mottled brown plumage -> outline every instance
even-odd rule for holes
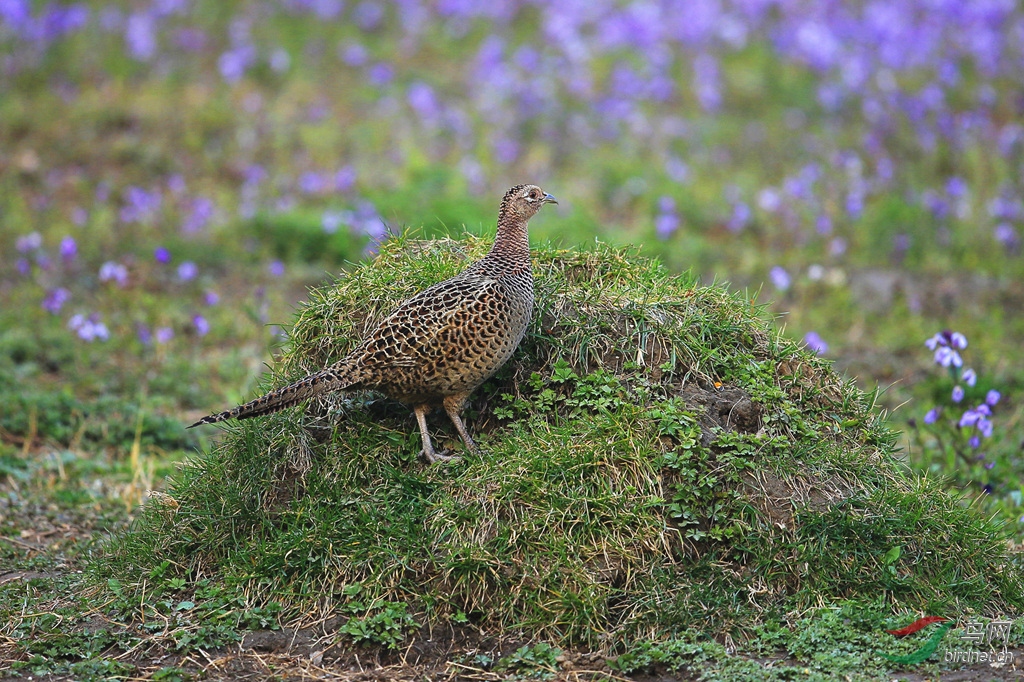
[[[427,430],[425,415],[437,405],[443,406],[470,452],[477,449],[459,415],[468,396],[508,360],[525,334],[532,312],[534,297],[528,238],[528,221],[544,203],[558,203],[536,185],[521,185],[511,188],[501,201],[496,239],[489,253],[458,275],[430,287],[402,303],[347,356],[330,367],[233,409],[205,417],[188,428],[233,418],[242,419],[268,414],[294,405],[321,393],[339,390],[373,389],[412,406],[419,426],[423,443],[422,455],[431,463],[453,458],[434,451]]]

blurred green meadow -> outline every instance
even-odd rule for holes
[[[561,202],[531,223],[532,241],[586,249],[596,241],[637,245],[672,271],[692,270],[705,283],[732,287],[769,306],[784,334],[806,341],[869,390],[877,387],[892,424],[906,432],[907,466],[938,476],[1023,537],[1024,259],[1021,255],[1024,86],[1019,79],[1024,13],[1014,2],[810,2],[779,0],[708,2],[458,2],[302,0],[45,3],[3,0],[0,9],[0,472],[7,486],[69,480],[66,463],[84,471],[75,500],[123,500],[128,510],[199,442],[180,425],[251,397],[307,288],[374,254],[379,241],[410,229],[423,237],[493,234],[498,200],[509,185],[537,182]],[[969,343],[942,367],[924,342],[942,329],[961,332]],[[119,484],[89,487],[95,467],[104,468]],[[985,403],[990,413],[965,421],[963,413]]]

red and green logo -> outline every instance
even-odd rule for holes
[[[912,665],[922,663],[935,653],[942,639],[948,631],[954,627],[955,623],[944,617],[938,616],[928,616],[917,620],[906,627],[885,631],[897,637],[904,637],[917,632],[935,623],[945,622],[916,652],[902,656],[881,655],[892,663]]]

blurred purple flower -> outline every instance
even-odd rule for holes
[[[716,111],[721,105],[720,78],[717,60],[709,54],[701,53],[693,61],[694,77],[694,90],[700,106],[706,111]]]
[[[291,58],[288,52],[282,48],[276,48],[271,54],[269,60],[270,68],[277,73],[283,73],[289,69],[291,62]]]
[[[185,282],[192,280],[198,275],[198,267],[193,261],[184,261],[178,266],[177,275],[180,281]]]
[[[673,213],[661,213],[655,219],[655,228],[658,239],[667,240],[679,227],[680,221],[677,215]]]
[[[153,335],[157,343],[162,344],[167,344],[173,339],[174,335],[173,329],[165,326],[156,328]]]
[[[763,188],[758,194],[757,201],[759,207],[766,212],[774,212],[778,210],[781,205],[781,198],[778,191],[772,187]]]
[[[76,206],[72,210],[71,215],[71,219],[74,224],[79,227],[84,226],[88,219],[88,213],[84,208]]]
[[[672,181],[681,184],[685,183],[689,180],[690,170],[687,164],[676,156],[670,156],[665,163],[665,172]]]
[[[20,237],[16,240],[16,250],[21,253],[26,253],[37,250],[42,246],[42,235],[38,232],[32,232],[28,234]]]
[[[214,215],[215,211],[215,206],[213,201],[209,198],[200,196],[194,198],[191,202],[189,212],[182,224],[181,228],[183,233],[188,234],[195,234],[205,229]]]
[[[179,173],[174,173],[168,177],[166,182],[168,190],[174,194],[178,195],[184,193],[187,189],[187,184],[183,175]]]
[[[733,206],[732,212],[726,226],[729,231],[735,233],[741,232],[749,223],[752,216],[752,212],[746,203],[737,201]]]
[[[170,263],[172,259],[171,254],[167,248],[162,246],[159,246],[154,249],[154,258],[158,263],[165,264]]]
[[[212,290],[207,290],[204,295],[204,303],[208,306],[213,306],[217,304],[220,299],[219,294]]]
[[[30,262],[25,258],[19,258],[16,262],[16,268],[19,273],[24,276],[28,276],[31,272],[32,267]]]
[[[325,233],[330,234],[335,234],[342,224],[346,222],[345,217],[347,212],[341,211],[325,211],[322,215],[321,224]]]
[[[964,383],[971,387],[975,386],[977,379],[977,375],[974,369],[968,368],[963,370],[962,377],[961,377]]]
[[[158,190],[151,191],[135,186],[130,186],[125,190],[124,197],[125,203],[120,212],[121,221],[128,223],[135,222],[142,222],[154,216],[161,204],[161,196]]]
[[[322,19],[335,19],[340,15],[344,5],[342,0],[299,0],[296,4],[304,7],[311,11],[318,17]]]
[[[244,169],[243,173],[245,185],[250,186],[257,185],[267,178],[268,174],[266,170],[260,164],[251,164]]]
[[[954,386],[952,390],[951,398],[954,403],[959,403],[963,400],[964,396],[964,390],[959,384]]]
[[[105,340],[109,339],[109,332],[99,315],[95,313],[87,317],[81,314],[76,314],[70,318],[67,325],[70,330],[75,331],[79,338],[88,342],[99,340]]]
[[[15,30],[26,27],[31,19],[31,7],[30,0],[0,0],[0,17],[6,25]]]
[[[367,75],[368,79],[372,85],[379,87],[386,85],[391,82],[394,76],[394,68],[390,65],[383,62],[379,62],[370,67]]]
[[[155,17],[147,12],[135,12],[128,17],[125,26],[125,40],[128,46],[129,54],[134,58],[141,61],[149,61],[155,54],[157,47]]]
[[[782,266],[774,266],[769,272],[769,278],[776,289],[781,292],[787,291],[791,285],[791,279],[787,271]]]
[[[973,435],[969,438],[968,443],[971,448],[976,449],[980,447],[981,441],[980,437],[977,435]]]
[[[967,184],[961,177],[953,176],[947,180],[946,187],[946,192],[950,197],[958,198],[967,194]]]
[[[59,313],[64,304],[70,299],[70,292],[65,288],[59,287],[49,291],[43,300],[42,305],[43,309],[55,315]]]
[[[325,184],[323,176],[319,173],[315,171],[306,171],[300,177],[298,183],[299,190],[306,194],[317,194],[324,190]]]
[[[1021,242],[1019,235],[1013,226],[1005,222],[997,225],[993,233],[996,240],[1008,251],[1015,252],[1020,248]]]
[[[923,420],[925,424],[931,424],[935,423],[938,419],[940,414],[940,410],[937,406],[928,411],[924,417]]]
[[[416,81],[410,85],[407,94],[407,99],[410,106],[417,115],[427,123],[435,122],[439,118],[441,109],[433,88],[429,85],[421,81]]]
[[[268,273],[275,277],[282,277],[285,273],[285,266],[283,262],[279,260],[273,260],[268,266]]]
[[[947,346],[941,346],[935,351],[934,358],[934,362],[939,365],[945,368],[954,367],[960,368],[963,363],[961,356],[958,352]]]
[[[107,261],[101,265],[98,276],[101,282],[114,281],[120,287],[126,286],[128,281],[128,275],[127,268],[123,265],[114,261]]]
[[[150,345],[152,342],[152,334],[148,327],[141,323],[136,323],[136,334],[139,341],[144,345]]]
[[[334,176],[334,188],[336,192],[345,193],[351,190],[355,183],[357,176],[355,169],[352,166],[348,165],[339,169]]]
[[[343,62],[349,66],[355,67],[364,65],[368,59],[368,52],[361,44],[355,43],[349,43],[340,49],[340,57]]]
[[[953,332],[949,337],[949,345],[955,349],[960,350],[964,349],[969,345],[965,336],[959,332]]]
[[[210,331],[210,326],[207,320],[201,314],[195,314],[192,321],[197,335],[204,336]]]
[[[78,251],[77,244],[74,238],[70,236],[65,236],[61,241],[59,249],[61,256],[64,261],[70,263],[76,259]]]
[[[364,0],[355,7],[352,14],[352,18],[357,26],[364,31],[371,31],[379,27],[384,17],[384,9],[379,3],[368,0]]]
[[[1001,395],[999,391],[992,389],[987,392],[985,400],[985,404],[988,406],[993,407],[1000,401]]]
[[[827,353],[829,346],[819,334],[815,331],[810,331],[805,334],[803,340],[804,342],[810,350],[814,351],[819,356]]]
[[[256,60],[256,50],[252,45],[242,44],[221,54],[218,60],[218,68],[225,81],[232,84],[239,81]]]

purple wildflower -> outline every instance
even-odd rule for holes
[[[189,213],[182,225],[182,231],[186,234],[194,234],[203,230],[208,224],[214,215],[215,209],[215,205],[213,201],[206,197],[197,197],[192,200]]]
[[[970,437],[968,441],[969,446],[973,449],[976,449],[980,447],[981,441],[980,437],[975,434]]]
[[[76,314],[70,318],[67,325],[69,329],[75,331],[78,336],[83,340],[90,342],[97,340],[105,340],[109,339],[109,331],[98,315],[99,314],[93,314],[87,317],[81,314]]]
[[[317,171],[309,171],[302,174],[299,179],[299,187],[300,191],[306,194],[316,194],[322,192],[325,185],[324,178]]]
[[[747,204],[738,200],[733,206],[733,211],[726,225],[727,228],[730,232],[737,233],[741,232],[749,223],[752,216],[752,212]]]
[[[418,116],[426,122],[429,123],[436,121],[439,117],[441,113],[441,106],[436,96],[433,88],[429,85],[421,81],[416,81],[409,86],[407,97],[408,104]]]
[[[349,66],[356,67],[364,65],[368,58],[368,53],[364,46],[357,43],[349,43],[339,49],[339,56],[343,62]]]
[[[60,243],[59,251],[64,261],[70,263],[76,259],[78,250],[76,240],[70,236],[65,236]]]
[[[32,267],[30,262],[24,258],[19,258],[16,262],[16,268],[22,276],[28,276],[31,272]]]
[[[952,391],[951,398],[954,403],[959,403],[963,400],[964,396],[964,389],[959,385],[955,385]]]
[[[273,260],[268,266],[268,271],[272,276],[277,277],[283,276],[285,272],[285,267],[282,261],[278,260]]]
[[[370,67],[367,76],[371,84],[378,87],[386,85],[391,82],[394,76],[394,68],[390,65],[383,62],[374,64]]]
[[[269,61],[270,68],[277,73],[283,73],[289,69],[291,62],[291,58],[288,52],[282,48],[276,48],[271,54]]]
[[[98,276],[101,282],[114,281],[118,286],[123,287],[127,285],[128,277],[127,268],[123,265],[114,261],[108,261],[101,265]]]
[[[804,336],[803,340],[807,347],[818,355],[824,355],[828,350],[828,345],[820,335],[815,331],[809,331]]]
[[[757,198],[758,206],[763,210],[769,212],[775,212],[781,207],[781,198],[778,190],[772,187],[767,187],[760,191]]]
[[[58,287],[48,292],[43,300],[42,305],[43,309],[55,315],[58,314],[61,309],[70,297],[70,292],[66,288]]]
[[[204,295],[204,303],[208,306],[213,306],[217,304],[220,299],[219,294],[212,290],[207,290]]]
[[[679,227],[680,222],[678,216],[672,213],[662,213],[657,216],[655,220],[655,228],[658,239],[667,240]]]
[[[204,336],[210,331],[210,326],[208,321],[200,314],[195,314],[192,321],[197,335]]]
[[[88,213],[84,208],[76,206],[71,210],[71,218],[73,223],[77,226],[81,227],[85,225],[88,219]]]
[[[1021,240],[1017,232],[1012,225],[1005,223],[1001,223],[996,226],[993,233],[996,240],[1007,250],[1013,252],[1019,249],[1021,244]]]
[[[379,27],[384,17],[384,9],[379,3],[365,0],[358,5],[353,10],[352,17],[357,26],[364,31],[371,31]]]
[[[963,371],[962,377],[961,377],[964,383],[971,387],[975,386],[977,379],[977,375],[974,369],[968,368]]]
[[[225,81],[232,84],[238,82],[245,74],[248,69],[254,62],[256,58],[256,50],[252,45],[244,44],[222,53],[218,60],[218,68]]]
[[[958,350],[962,350],[966,348],[968,344],[966,337],[961,332],[953,332],[950,336],[950,346]]]
[[[154,332],[154,337],[157,343],[162,344],[167,344],[174,338],[174,332],[172,328],[164,326],[156,328]]]
[[[945,368],[954,367],[961,367],[963,363],[961,356],[958,352],[947,346],[940,346],[935,352],[934,359],[935,363]]]
[[[769,278],[776,289],[781,292],[787,291],[791,285],[791,279],[787,271],[782,266],[774,266],[769,273]]]
[[[940,415],[941,410],[937,406],[928,411],[924,417],[923,420],[925,424],[931,424],[935,423],[938,419]]]
[[[985,400],[985,404],[988,406],[993,407],[999,402],[1001,398],[1001,394],[998,390],[992,389],[987,392]]]
[[[343,193],[350,191],[354,185],[356,180],[356,172],[352,166],[344,166],[337,171],[334,176],[334,187],[335,191]]]
[[[155,190],[151,192],[136,186],[127,187],[124,195],[125,203],[120,212],[121,221],[128,223],[135,222],[142,222],[153,217],[161,205],[161,194]]]
[[[345,221],[345,212],[341,211],[325,211],[322,215],[321,222],[324,232],[328,234],[334,234]]]
[[[16,242],[16,248],[19,253],[28,253],[39,249],[42,244],[42,237],[40,233],[36,232],[33,232],[26,235],[19,237]]]
[[[157,47],[156,27],[154,17],[146,12],[137,12],[130,15],[126,21],[124,37],[129,49],[128,50],[132,57],[140,61],[149,61],[155,54]]]
[[[198,273],[198,267],[193,261],[184,261],[179,266],[177,270],[178,279],[184,282],[190,281],[196,277]]]
[[[158,263],[167,264],[171,262],[172,258],[170,251],[165,247],[159,246],[154,249],[154,258]]]

